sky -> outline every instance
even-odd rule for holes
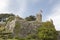
[[[45,21],[51,19],[52,19],[55,26],[56,30],[60,30],[60,0],[0,0],[0,14],[3,13],[12,13],[16,15],[18,15],[23,18],[24,18],[31,15],[36,15],[42,8],[43,14],[42,12],[43,21]]]

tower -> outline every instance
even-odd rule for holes
[[[42,10],[39,10],[41,11],[37,13],[36,16],[36,21],[41,23],[42,21]]]

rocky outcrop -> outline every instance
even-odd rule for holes
[[[15,33],[18,33],[16,34],[20,37],[25,37],[30,34],[36,34],[37,32],[37,28],[40,27],[40,24],[37,23],[36,25],[35,21],[30,21],[32,22],[27,21],[23,20],[25,21],[21,20],[17,20],[19,21],[15,21],[20,23],[20,27],[18,29],[16,28],[14,29],[14,33],[16,35]],[[19,32],[17,32],[15,30],[19,30]],[[15,26],[17,27],[19,26]]]
[[[12,22],[8,21],[5,27],[6,31],[13,32],[13,30],[15,26],[15,20],[10,21]]]
[[[40,27],[41,23],[40,22],[38,23],[35,21],[29,21],[17,19],[15,18],[14,20],[10,21],[8,21],[6,27],[5,26],[6,30],[7,31],[12,32],[15,36],[24,37],[25,37],[30,34],[36,34],[37,32],[37,28]],[[17,25],[17,26],[16,27],[16,25]]]

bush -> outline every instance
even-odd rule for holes
[[[31,14],[31,16],[24,18],[28,21],[35,21],[36,20],[35,16],[32,16]]]
[[[16,37],[18,37],[19,36],[20,28],[21,25],[20,25],[19,21],[16,21],[14,31]]]
[[[42,40],[57,40],[57,33],[54,27],[54,25],[49,22],[45,22],[45,24],[44,22],[40,28],[38,28],[38,38]]]

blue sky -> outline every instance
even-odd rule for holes
[[[0,13],[12,13],[16,15],[20,15],[19,16],[24,18],[30,15],[36,15],[42,8],[43,12],[42,14],[43,16],[43,21],[45,21],[51,19],[53,20],[56,30],[60,30],[60,0],[0,0]]]

